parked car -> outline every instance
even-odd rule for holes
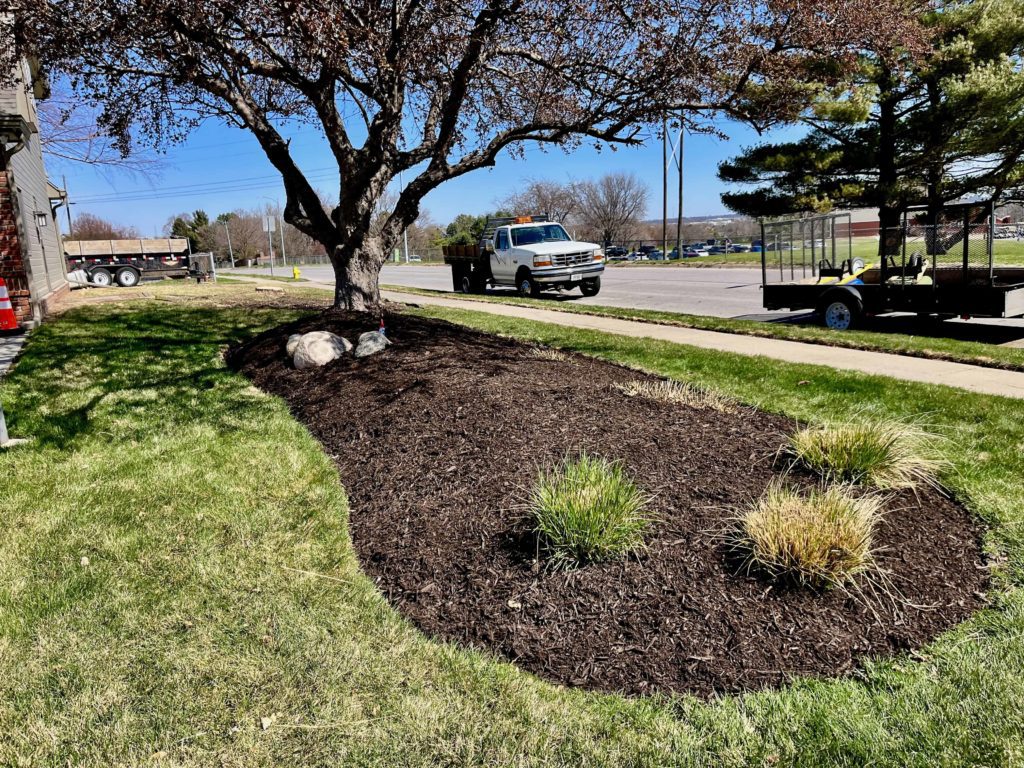
[[[605,255],[607,260],[612,261],[622,261],[627,260],[630,254],[626,248],[621,246],[611,246],[605,249]]]
[[[418,255],[410,255],[409,260],[411,262],[422,262],[422,257]]]
[[[665,260],[665,254],[659,249],[658,249],[647,252],[647,259],[657,261]]]

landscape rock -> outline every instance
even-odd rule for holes
[[[286,352],[289,356],[293,356],[297,346],[302,337],[302,334],[293,334],[289,336],[286,345]]]
[[[363,358],[383,351],[391,342],[387,339],[385,335],[379,332],[367,332],[360,335],[356,349],[354,354],[356,358]]]
[[[293,359],[294,367],[299,370],[322,366],[345,355],[352,349],[352,345],[348,340],[326,331],[316,331],[301,335],[294,348]]]

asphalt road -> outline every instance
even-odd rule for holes
[[[734,267],[718,268],[629,266],[607,268],[602,277],[602,289],[597,297],[583,298],[578,290],[570,293],[547,292],[543,295],[553,301],[571,301],[575,303],[647,309],[772,322],[812,322],[812,316],[806,312],[768,312],[761,307],[761,273],[759,268]],[[932,325],[918,323],[912,315],[890,315],[866,320],[870,330],[919,335],[937,335],[990,343],[1024,346],[1024,319],[973,319],[966,322],[954,320]],[[452,290],[450,269],[444,266],[390,265],[383,268],[381,279],[383,284],[447,291]],[[333,270],[328,266],[302,266],[302,276],[314,282],[334,286]],[[493,293],[512,293],[511,289],[494,289]],[[238,269],[240,273],[255,273],[252,269]],[[291,274],[288,269],[277,274]]]
[[[731,268],[613,267],[606,270],[602,278],[601,291],[597,297],[583,298],[577,290],[567,294],[550,292],[543,294],[555,300],[571,300],[577,303],[659,310],[725,317],[744,317],[756,319],[781,319],[792,315],[784,312],[767,313],[761,308],[760,269]],[[386,284],[448,291],[452,289],[450,269],[443,266],[384,266],[380,282]],[[333,284],[333,272],[329,266],[300,266],[303,277],[313,281]],[[496,294],[506,289],[495,289]]]

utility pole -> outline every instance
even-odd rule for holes
[[[678,151],[677,161],[678,177],[678,193],[677,216],[676,239],[677,255],[680,260],[682,259],[681,236],[681,230],[683,214],[683,169],[684,147],[684,137],[685,129],[681,114],[678,139],[677,143]]]
[[[229,257],[231,262],[232,268],[235,268],[235,261],[233,255],[233,251],[228,224],[228,221],[224,221],[223,224],[225,230],[229,252]]]
[[[667,201],[668,179],[668,149],[667,142],[668,124],[667,115],[663,115],[662,148],[663,160],[662,164],[663,176],[663,183],[662,187],[663,197],[662,240],[663,247],[662,252],[663,257],[667,259],[667,214],[668,206]]]
[[[403,231],[404,255],[404,260],[407,265],[409,262],[409,255],[408,246],[407,227]],[[404,192],[404,184],[403,175],[400,170],[399,177],[400,185]]]
[[[274,257],[272,236],[275,226],[276,217],[271,215],[266,215],[264,218],[264,228],[268,235],[268,252],[271,276],[274,276]]]
[[[66,176],[62,175],[62,182],[65,194],[65,202],[66,214],[68,222],[68,239],[73,241],[73,230],[71,210],[71,206],[66,179]]]

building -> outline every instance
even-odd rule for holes
[[[47,97],[47,85],[36,64],[24,62],[17,72],[14,85],[0,89],[0,276],[6,283],[19,323],[29,327],[42,320],[59,297],[68,291],[65,262],[57,219],[57,209],[66,203],[66,194],[47,180],[41,147],[36,101]]]

